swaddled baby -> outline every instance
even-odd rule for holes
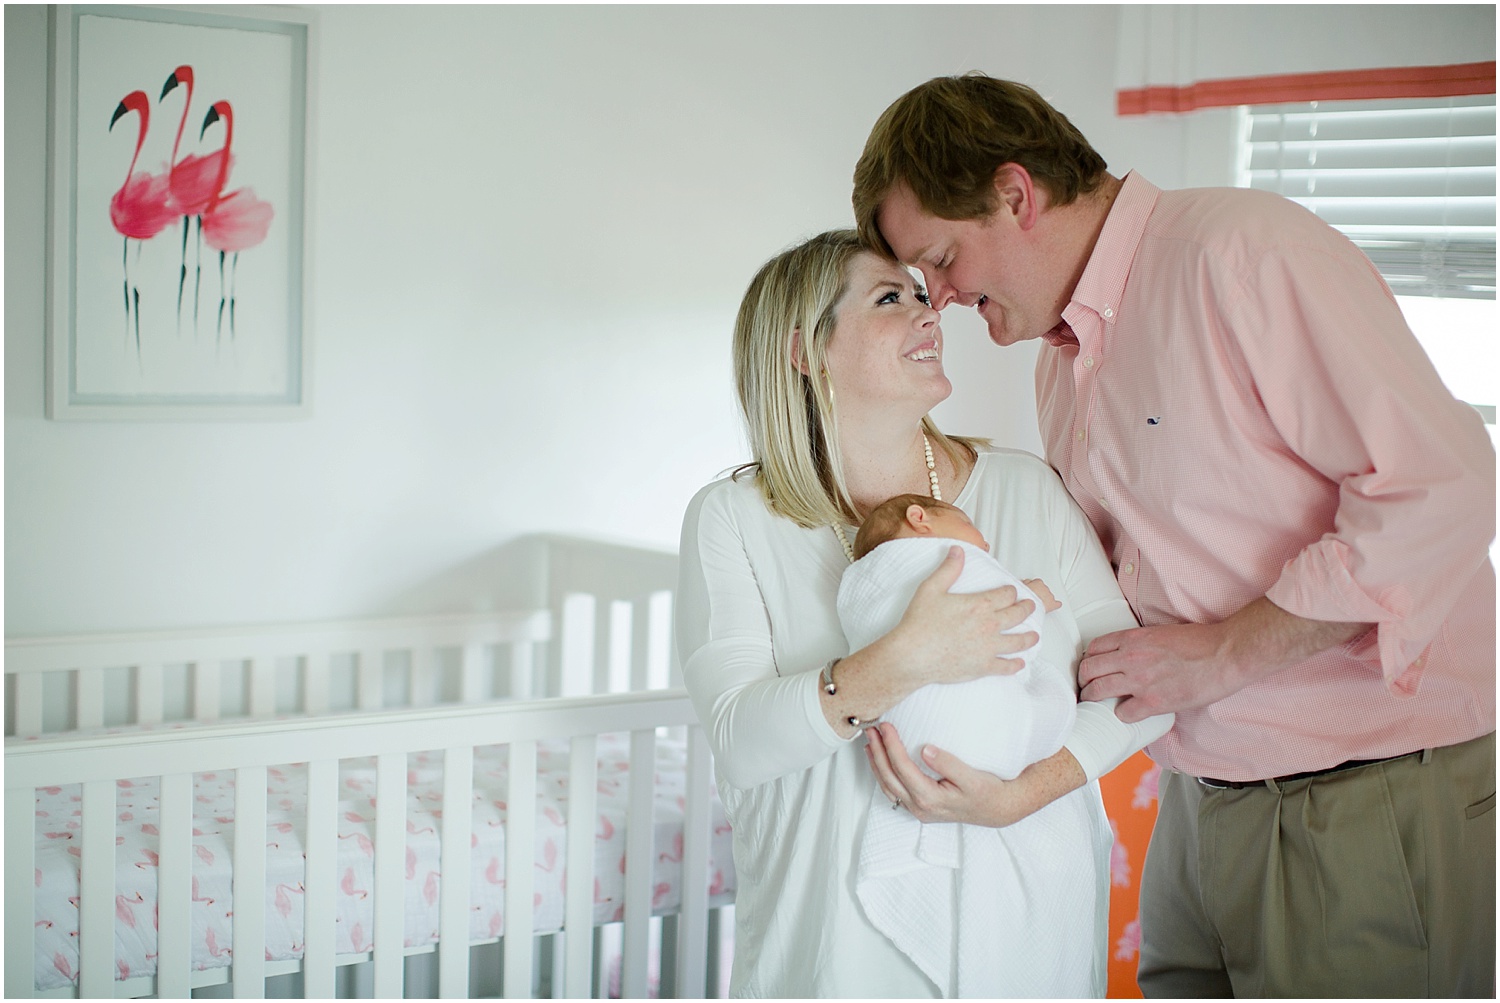
[[[856,871],[856,894],[870,920],[930,978],[943,996],[973,995],[977,987],[1007,987],[1004,995],[1033,996],[1037,986],[1062,986],[1070,977],[1087,985],[1088,955],[1072,949],[1017,958],[1005,949],[1034,942],[1034,931],[1013,926],[1019,917],[1059,917],[1060,928],[1092,913],[1092,903],[1057,886],[1055,874],[1070,873],[1071,861],[1057,859],[1075,841],[1064,837],[1086,821],[1069,813],[1080,805],[1052,806],[1004,829],[957,823],[925,823],[888,802],[878,786],[872,786]],[[851,651],[859,649],[887,633],[900,619],[919,585],[939,566],[955,543],[965,551],[964,567],[950,592],[980,592],[1008,585],[1037,605],[1031,616],[1009,632],[1042,631],[1046,612],[1059,606],[1042,582],[1023,583],[990,556],[986,541],[959,508],[920,495],[900,495],[881,504],[862,526],[838,595],[838,613]],[[885,714],[918,764],[928,769],[917,751],[929,743],[1006,780],[1060,749],[1076,718],[1076,696],[1070,672],[1041,659],[1037,645],[1020,654],[1026,665],[1016,674],[922,687]],[[1072,866],[1082,882],[1093,877]],[[1033,875],[1050,875],[1042,884]]]
[[[1026,620],[1006,633],[1042,632],[1045,613],[1058,605],[1045,585],[1036,579],[1029,585],[1013,575],[989,554],[987,542],[962,511],[951,504],[918,495],[899,495],[879,505],[863,523],[854,545],[856,561],[844,574],[838,597],[839,616],[850,650],[858,650],[890,631],[900,619],[918,586],[940,565],[955,542],[965,550],[965,565],[950,592],[971,593],[1013,585],[1019,599],[1031,599],[1036,607]],[[1058,751],[1073,725],[1077,696],[1066,674],[1039,662],[1039,644],[1014,656],[1025,660],[1025,667],[1011,676],[989,676],[961,683],[930,684],[911,694],[885,715],[916,762],[927,768],[916,752],[929,743],[950,753],[971,766],[1011,780],[1027,766]]]

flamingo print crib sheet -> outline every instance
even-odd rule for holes
[[[36,812],[36,985],[43,990],[64,986],[77,978],[80,792],[76,786],[39,789]],[[154,974],[157,950],[155,915],[159,835],[158,781],[119,781],[116,799],[116,968],[120,979]],[[194,777],[193,966],[196,971],[228,966],[232,959],[232,870],[234,775],[204,773]],[[307,783],[305,766],[293,765],[268,770],[266,929],[267,961],[302,957]],[[339,783],[336,948],[341,954],[369,951],[373,921],[375,760],[358,759],[341,762]],[[435,943],[439,926],[442,754],[421,752],[408,758],[405,864],[405,947]],[[471,940],[484,940],[504,933],[505,832],[508,748],[475,749],[470,874]],[[560,930],[563,922],[569,750],[565,740],[538,745],[534,927],[538,934]],[[596,831],[594,919],[597,924],[622,919],[629,745],[627,735],[600,736]],[[681,900],[685,750],[680,743],[658,740],[654,797],[653,911],[673,912]],[[715,794],[710,859],[710,894],[732,892],[735,886],[729,828]]]

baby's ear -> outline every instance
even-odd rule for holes
[[[916,533],[926,535],[931,534],[933,530],[930,524],[927,511],[920,505],[914,503],[908,506],[905,513],[905,519],[909,527]]]

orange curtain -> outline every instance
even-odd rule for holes
[[[1160,769],[1144,752],[1138,752],[1100,781],[1106,812],[1116,837],[1111,860],[1111,886],[1109,925],[1108,998],[1142,998],[1136,982],[1139,938],[1138,904],[1139,884],[1147,846],[1157,813],[1157,785]]]
[[[1432,98],[1495,93],[1496,62],[1491,61],[1456,65],[1402,67],[1289,74],[1229,79],[1205,80],[1181,86],[1172,85],[1123,88],[1117,91],[1117,115],[1125,116],[1162,112],[1179,113],[1203,108],[1250,104],[1268,104],[1322,100],[1347,100],[1401,98]]]

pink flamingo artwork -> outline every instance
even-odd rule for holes
[[[138,114],[140,123],[134,152],[123,185],[111,198],[109,206],[110,219],[115,229],[124,239],[123,264],[127,340],[131,331],[132,309],[134,316],[134,334],[138,356],[140,351],[140,296],[138,287],[132,287],[129,274],[129,249],[131,240],[144,241],[153,238],[174,221],[177,215],[169,205],[168,180],[166,176],[134,171],[149,128],[149,108],[147,95],[138,89],[126,95],[117,106],[110,121],[110,132],[119,120],[132,111]]]
[[[168,174],[170,203],[182,219],[182,245],[177,308],[179,331],[187,276],[186,255],[190,225],[194,219],[197,223],[197,252],[195,259],[194,319],[196,328],[201,286],[201,253],[203,230],[202,214],[221,187],[219,164],[228,157],[227,147],[205,155],[189,154],[179,159],[182,136],[191,110],[195,79],[191,65],[180,65],[167,78],[158,100],[162,101],[179,86],[185,87],[186,95],[175,137]]]
[[[274,213],[272,205],[256,197],[252,189],[245,187],[226,193],[223,189],[227,183],[234,130],[233,111],[229,102],[221,100],[214,103],[207,114],[200,135],[200,140],[212,124],[222,119],[226,129],[215,192],[201,215],[203,241],[218,252],[221,292],[217,331],[222,334],[224,312],[226,303],[224,270],[226,255],[233,254],[228,290],[229,324],[231,339],[235,331],[234,281],[240,252],[258,245],[266,239]]]

